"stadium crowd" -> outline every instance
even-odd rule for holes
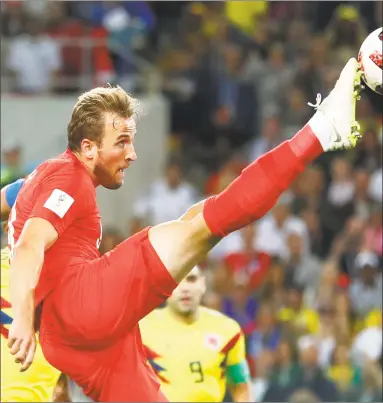
[[[134,218],[126,226],[126,234],[121,234],[114,228],[105,229],[100,250],[104,254],[128,235],[144,227],[177,218],[193,203],[225,188],[245,165],[289,137],[307,121],[312,112],[306,101],[314,102],[317,92],[327,94],[345,61],[356,53],[366,33],[382,25],[382,3],[264,2],[169,2],[49,2],[35,0],[31,2],[2,2],[2,35],[10,37],[5,64],[15,79],[10,91],[28,94],[82,90],[80,77],[83,73],[86,48],[64,38],[97,38],[91,53],[92,84],[118,82],[138,72],[137,58],[143,58],[161,74],[161,91],[171,102],[168,162],[162,175],[133,205]],[[366,91],[358,104],[358,117],[364,137],[353,153],[326,154],[301,175],[268,215],[252,226],[232,234],[215,247],[202,266],[208,280],[208,292],[203,299],[205,305],[221,311],[238,321],[246,337],[247,358],[251,367],[255,401],[320,401],[367,402],[382,401],[382,254],[383,240],[382,217],[382,99]],[[2,186],[30,172],[31,167],[23,165],[18,144],[3,154],[1,173]]]

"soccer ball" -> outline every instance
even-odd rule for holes
[[[362,78],[366,85],[374,91],[382,95],[383,95],[383,71],[382,58],[383,36],[383,28],[379,28],[369,34],[362,44],[359,53],[358,60],[361,66],[362,74]]]

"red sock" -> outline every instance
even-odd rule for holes
[[[283,192],[287,189],[304,167],[320,155],[323,150],[318,140],[308,124],[291,139],[283,143],[263,156],[259,158],[244,169],[239,177],[235,180],[221,193],[206,200],[203,212],[204,218],[212,234],[218,237],[222,237],[249,224],[265,215],[273,206]]]

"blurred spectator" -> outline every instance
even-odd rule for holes
[[[318,283],[315,296],[311,295],[310,296],[310,292],[307,293],[307,297],[310,302],[310,306],[317,307],[324,303],[326,303],[329,301],[333,301],[338,292],[339,274],[339,267],[337,261],[329,259],[323,263],[321,276]]]
[[[285,58],[285,52],[283,44],[278,42],[271,45],[268,52],[268,59],[262,64],[260,69],[256,68],[253,72],[247,71],[247,73],[252,81],[257,83],[259,104],[261,109],[260,114],[263,120],[264,119],[271,114],[280,114],[284,94],[288,93],[289,86],[294,74],[294,70],[293,66],[287,64]]]
[[[252,31],[249,37],[250,41],[247,45],[249,52],[250,52],[247,64],[248,72],[251,72],[254,76],[257,72],[260,74],[263,67],[262,61],[265,61],[267,58],[269,49],[270,41],[270,23],[269,19],[264,16],[255,17]]]
[[[250,225],[235,233],[236,235],[240,234],[241,240],[240,248],[231,252],[230,251],[226,251],[221,262],[218,266],[217,270],[221,272],[229,272],[228,279],[231,283],[241,284],[247,288],[249,293],[250,293],[256,289],[262,284],[270,266],[271,260],[270,256],[261,251],[256,251],[254,247],[254,226]],[[233,235],[228,240],[233,241]]]
[[[318,362],[321,367],[325,369],[330,365],[331,361],[337,341],[338,332],[339,332],[336,314],[334,307],[332,302],[321,302],[317,309],[319,314],[319,327],[318,331],[315,335],[315,341],[318,351]]]
[[[22,160],[22,150],[21,145],[15,142],[16,141],[12,141],[7,144],[2,144],[2,150],[3,156],[1,160],[1,187],[2,187],[16,180],[24,177],[31,173],[37,165],[32,163],[24,164]]]
[[[215,195],[219,193],[225,189],[236,177],[240,175],[241,171],[245,164],[242,160],[235,155],[233,157],[223,163],[222,167],[215,173],[210,176],[207,180],[205,186],[205,194],[208,196]]]
[[[383,400],[382,385],[382,371],[380,367],[374,362],[367,362],[363,369],[363,387],[357,389],[354,393],[350,393],[350,399],[347,401],[370,402],[380,402]]]
[[[354,49],[359,47],[363,40],[367,35],[363,20],[360,15],[357,8],[353,5],[347,4],[338,6],[327,28],[328,39],[332,47],[337,49],[338,52],[346,52],[345,58],[349,57],[349,55],[354,53]]]
[[[338,398],[338,392],[336,387],[326,376],[323,370],[320,368],[318,359],[319,353],[318,349],[312,336],[304,336],[298,342],[298,346],[300,358],[301,376],[297,383],[299,388],[308,388],[320,398],[322,402],[335,402]]]
[[[56,75],[62,66],[61,60],[60,49],[56,42],[43,33],[42,28],[42,22],[37,20],[30,20],[26,26],[26,33],[14,39],[10,46],[7,67],[15,74],[16,82],[15,90],[22,93],[33,94],[50,92],[54,88]]]
[[[309,249],[308,232],[306,225],[302,219],[291,214],[291,202],[289,193],[285,193],[280,198],[269,214],[258,222],[257,227],[257,235],[256,248],[265,252],[273,256],[278,256],[285,260],[288,256],[287,236],[291,233],[296,233],[302,236],[305,241],[303,247],[304,252]]]
[[[304,243],[301,234],[292,233],[287,236],[288,258],[286,261],[286,270],[293,282],[307,289],[315,289],[317,283],[321,272],[321,261],[308,250],[304,250]]]
[[[359,387],[362,381],[361,377],[362,378],[360,369],[351,364],[351,359],[350,350],[348,346],[343,344],[338,344],[335,348],[333,355],[332,362],[328,370],[328,375],[330,380],[331,380],[336,384],[339,391],[342,396],[349,390],[353,388]]]
[[[281,118],[283,125],[283,133],[284,139],[289,138],[300,129],[305,122],[308,121],[311,113],[310,109],[307,107],[307,103],[305,95],[303,91],[299,88],[290,88],[286,93],[286,98],[283,103],[283,107],[281,111]]]
[[[248,33],[252,31],[254,24],[255,17],[260,16],[264,17],[267,12],[268,8],[268,2],[266,1],[251,2],[241,1],[229,1],[225,3],[225,13],[229,21],[239,27],[244,32]]]
[[[264,303],[258,308],[256,316],[256,328],[249,337],[248,342],[248,349],[249,355],[252,359],[256,359],[258,357],[262,350],[266,349],[272,351],[276,351],[281,337],[281,333],[278,325],[276,316],[272,306]]]
[[[336,157],[331,164],[331,181],[328,188],[327,197],[322,207],[321,211],[322,223],[325,237],[328,247],[330,246],[334,238],[344,226],[347,220],[352,214],[354,209],[353,204],[353,199],[355,191],[355,187],[352,175],[352,165],[345,159],[340,157]]]
[[[289,383],[279,385],[275,384],[269,387],[263,399],[266,402],[275,402],[286,401],[295,392],[303,388],[308,390],[318,396],[321,402],[333,402],[337,401],[337,390],[333,383],[329,381],[318,365],[318,352],[314,341],[309,337],[305,337],[300,339],[298,343],[299,353],[299,366],[294,376]]]
[[[109,50],[114,65],[114,69],[118,76],[122,77],[132,72],[134,67],[131,61],[131,53],[133,50],[143,46],[148,28],[152,26],[153,20],[150,11],[145,4],[139,9],[136,3],[129,12],[128,2],[108,1],[104,1],[95,4],[93,11],[93,22],[97,25],[103,26],[108,33]],[[139,14],[133,15],[132,9]],[[142,18],[138,17],[141,13]]]
[[[261,299],[270,303],[277,312],[282,306],[284,302],[285,284],[285,269],[282,261],[277,258],[273,258],[269,269],[263,284],[259,293]]]
[[[286,339],[281,339],[275,354],[275,363],[274,368],[269,378],[269,390],[274,389],[274,388],[280,391],[287,391],[286,396],[288,396],[291,386],[296,384],[300,375],[297,360],[297,353],[294,344]],[[273,392],[269,392],[270,395]]]
[[[30,17],[34,19],[35,18],[39,18],[37,19],[44,17],[44,15],[47,9],[48,6],[49,8],[48,0],[36,0],[32,2],[26,2],[26,3],[23,7]]]
[[[369,194],[372,199],[377,203],[382,203],[382,169],[381,167],[374,171],[370,178],[369,187]]]
[[[382,353],[382,325],[368,327],[357,334],[354,340],[352,347],[352,352],[354,360],[359,364],[363,366],[370,361],[378,362],[381,357]]]
[[[292,81],[292,87],[299,89],[303,92],[306,100],[314,100],[319,88],[320,88],[322,79],[321,71],[318,66],[316,66],[310,56],[311,56],[307,49],[300,51],[294,62],[297,65],[296,70],[294,77]],[[307,48],[307,39],[312,39],[310,35],[303,39],[306,47]],[[308,114],[309,112],[308,108],[307,110]]]
[[[268,388],[269,382],[269,378],[271,374],[274,363],[274,353],[267,349],[263,349],[255,360],[255,377],[253,377],[253,385],[254,401],[259,402],[263,401],[263,397],[265,393]]]
[[[170,122],[170,129],[173,134],[181,134],[188,133],[196,128],[195,123],[196,111],[194,111],[195,105],[195,95],[197,88],[198,73],[196,63],[197,61],[190,49],[176,47],[165,53],[160,62],[163,74],[163,94],[171,101]]]
[[[302,19],[294,19],[288,26],[287,30],[286,41],[286,54],[288,62],[295,62],[300,59],[304,51],[307,51],[307,39],[310,38],[310,24],[306,21]],[[315,92],[310,92],[307,94],[304,95],[315,95]],[[313,72],[311,69],[311,81],[313,77]]]
[[[49,13],[48,30],[50,36],[59,42],[61,47],[62,67],[58,75],[60,84],[57,91],[79,91],[84,82],[92,82],[96,85],[103,85],[107,82],[113,81],[114,77],[114,72],[111,59],[109,54],[107,38],[107,32],[102,26],[90,26],[90,22],[84,16],[82,20],[75,15],[74,19],[67,17],[65,5],[72,7],[76,10],[80,5],[79,3],[49,2],[46,12]],[[86,8],[86,3],[81,5]]]
[[[370,128],[363,132],[363,137],[357,148],[357,153],[354,162],[355,166],[369,171],[370,173],[378,169],[381,165],[382,161],[381,148],[379,144],[377,131]]]
[[[332,172],[332,180],[329,187],[328,194],[328,199],[329,203],[335,207],[338,206],[342,207],[348,204],[352,199],[354,195],[355,188],[352,179],[352,168],[349,162],[345,159],[340,157],[333,160],[331,174]]]
[[[250,335],[257,326],[256,316],[258,311],[258,302],[254,295],[249,295],[247,287],[240,282],[238,283],[227,283],[225,289],[226,293],[223,294],[222,311],[227,315],[235,320],[240,324],[243,331],[246,336]]]
[[[367,220],[370,214],[371,202],[368,192],[369,182],[370,177],[368,171],[364,169],[358,169],[354,171],[354,183],[355,187],[354,202],[354,215],[362,220]]]
[[[382,259],[383,245],[382,206],[382,204],[375,204],[371,209],[371,214],[364,233],[364,238],[363,247],[366,249],[370,249],[381,257]]]
[[[374,308],[382,309],[382,277],[381,266],[378,257],[372,252],[365,251],[358,254],[355,261],[355,267],[359,275],[358,277],[353,280],[350,286],[350,296],[353,310],[359,317],[363,317]]]
[[[308,333],[316,333],[319,328],[319,321],[318,314],[313,310],[305,306],[303,300],[303,293],[302,288],[296,285],[286,286],[285,297],[285,303],[278,313],[278,320],[284,324],[286,328],[290,329],[294,334],[298,335]]]
[[[355,315],[351,311],[351,307],[349,295],[346,286],[341,285],[338,289],[335,298],[334,305],[334,309],[335,321],[337,325],[336,331],[337,337],[338,342],[342,341],[344,343],[350,343],[354,335],[356,323],[355,322]]]
[[[175,158],[171,158],[167,163],[164,177],[157,180],[152,184],[147,194],[143,197],[137,199],[134,208],[134,218],[131,224],[131,230],[133,233],[147,225],[156,225],[160,223],[177,219],[181,217],[191,206],[197,202],[197,197],[194,188],[188,183],[183,180],[181,167],[179,163]]]
[[[1,34],[7,37],[12,37],[17,36],[23,33],[27,24],[28,16],[24,9],[19,2],[8,1],[1,3]]]
[[[339,262],[341,270],[349,276],[355,276],[355,258],[359,251],[363,245],[364,237],[364,231],[366,227],[366,222],[354,216],[348,219],[345,226],[342,231],[333,242],[331,253],[332,257]]]
[[[318,213],[310,209],[305,209],[307,210],[302,211],[301,216],[305,223],[309,234],[310,247],[310,251],[315,257],[323,258],[326,254],[324,242],[324,238],[322,229],[320,221],[320,217]]]
[[[213,87],[213,91],[210,95],[206,94],[210,99],[212,108],[210,118],[213,132],[217,138],[226,138],[230,145],[236,147],[240,146],[253,137],[256,126],[257,102],[255,96],[255,86],[246,82],[242,78],[244,62],[244,54],[242,49],[234,43],[224,45],[217,58],[219,69],[210,73],[214,76],[211,77]]]
[[[253,143],[251,144],[249,152],[249,161],[254,161],[262,155],[269,151],[278,145],[282,140],[280,129],[280,122],[278,116],[271,116],[264,119],[262,131],[260,137],[255,139]]]

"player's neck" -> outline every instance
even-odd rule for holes
[[[82,157],[80,153],[75,153],[77,152],[72,151],[73,154],[87,170],[90,176],[94,186],[97,187],[99,184],[98,180],[94,173],[93,168],[91,165],[91,163],[87,161]]]
[[[198,319],[200,315],[200,311],[199,307],[193,312],[192,312],[188,314],[182,314],[171,309],[172,308],[167,307],[167,309],[169,313],[175,320],[189,325],[195,323]]]

